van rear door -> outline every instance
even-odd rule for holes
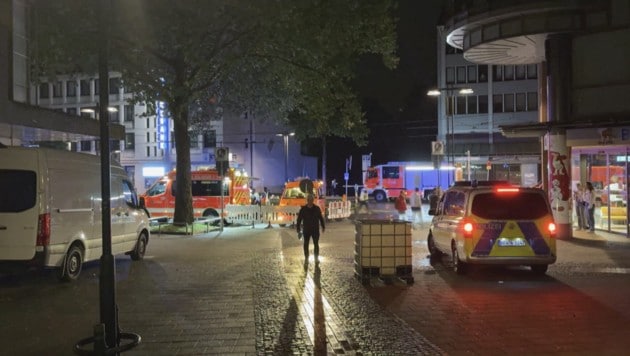
[[[38,207],[38,156],[36,151],[17,150],[16,151],[0,153],[0,260],[30,260],[35,256],[39,214]]]

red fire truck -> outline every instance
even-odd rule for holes
[[[248,185],[249,179],[243,171],[231,168],[226,175],[223,196],[223,206],[221,202],[221,177],[215,168],[191,171],[192,183],[192,189],[193,209],[195,217],[210,216],[218,217],[222,207],[228,204],[250,204],[250,191]],[[172,217],[174,213],[175,198],[177,190],[176,179],[176,172],[173,170],[166,175],[156,180],[141,197],[144,197],[145,204],[152,217]]]
[[[451,179],[451,172],[447,171],[439,171],[434,169],[431,162],[424,163],[410,162],[391,162],[387,164],[379,165],[368,168],[363,177],[363,189],[367,189],[368,194],[372,195],[377,202],[383,202],[387,200],[394,199],[399,195],[402,190],[406,190],[408,198],[412,194],[416,187],[420,189],[424,199],[426,200],[426,192],[432,192],[434,188],[440,185],[442,189],[446,189]]]

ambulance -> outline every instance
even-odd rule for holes
[[[437,205],[429,210],[429,215],[433,215],[427,239],[427,244],[431,257],[439,257],[443,255],[450,255],[454,271],[463,275],[473,264],[520,265],[529,266],[535,274],[545,274],[549,266],[556,261],[556,227],[546,193],[542,189],[514,186],[502,181],[460,181],[446,191]]]
[[[307,203],[306,198],[308,194],[313,194],[315,199],[314,203],[319,206],[324,217],[325,217],[326,200],[323,194],[323,182],[319,180],[312,180],[308,178],[299,178],[297,179],[286,183],[281,197],[279,202],[279,206],[303,206]]]
[[[219,217],[219,212],[229,204],[245,205],[250,204],[249,178],[245,172],[231,167],[226,174],[224,185],[222,179],[217,170],[213,168],[197,170],[191,172],[193,209],[195,218],[206,217]],[[175,198],[177,192],[176,171],[173,170],[153,183],[141,197],[144,199],[145,205],[152,217],[163,217],[172,218],[174,214]],[[223,185],[223,194],[220,190]],[[223,195],[223,204],[221,201]]]

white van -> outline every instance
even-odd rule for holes
[[[60,279],[68,281],[78,278],[84,262],[98,260],[102,254],[101,191],[100,156],[43,148],[4,147],[0,149],[0,262],[17,262],[46,267],[58,268]],[[143,259],[150,236],[148,214],[140,203],[133,186],[121,166],[111,166],[111,229],[113,254],[126,253],[134,260]]]

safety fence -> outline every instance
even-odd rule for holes
[[[301,206],[285,206],[263,205],[234,205],[230,204],[226,206],[226,220],[230,223],[234,223],[246,225],[251,225],[265,223],[269,225],[273,224],[284,225],[292,225],[296,223],[298,214]],[[337,202],[330,202],[327,207],[326,211],[328,219],[342,219],[351,216],[351,202],[347,201],[339,201]]]

